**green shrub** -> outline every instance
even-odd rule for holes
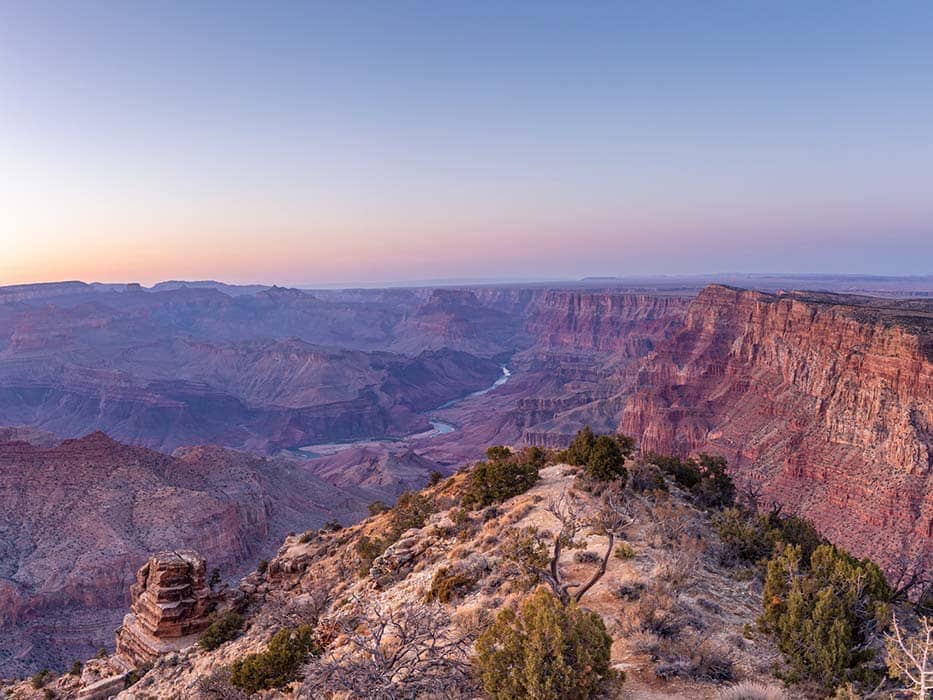
[[[728,508],[713,515],[712,523],[724,545],[722,557],[724,563],[730,565],[753,565],[761,567],[762,575],[769,556],[783,551],[784,546],[788,544],[801,546],[801,560],[808,562],[813,551],[825,541],[810,522],[795,515],[783,517],[775,510],[765,514],[749,513],[737,508]]]
[[[700,481],[694,489],[694,495],[701,506],[708,508],[721,508],[730,506],[734,503],[736,491],[734,483],[727,472],[727,462],[723,457],[701,454],[699,457]]]
[[[354,545],[354,549],[360,560],[359,573],[360,577],[368,575],[373,561],[384,552],[390,546],[399,540],[402,534],[409,529],[423,527],[427,519],[434,511],[434,503],[429,497],[418,492],[408,491],[400,495],[395,506],[391,510],[389,515],[388,530],[383,538],[371,538],[365,535],[361,535]]]
[[[624,485],[628,473],[625,468],[625,456],[622,451],[617,440],[607,435],[602,435],[596,438],[590,450],[585,463],[585,473],[591,479],[598,481],[613,481],[620,478]]]
[[[869,560],[857,560],[846,552],[828,544],[822,544],[814,550],[808,561],[803,560],[800,545],[788,545],[769,561],[763,594],[763,612],[759,620],[762,628],[773,636],[788,663],[796,673],[829,689],[847,680],[869,681],[878,675],[870,665],[874,657],[873,642],[879,628],[886,624],[890,616],[888,602],[891,592],[879,567]]]
[[[431,586],[425,597],[426,602],[438,601],[442,603],[447,604],[457,596],[473,586],[475,580],[466,573],[451,571],[449,567],[441,567],[435,574],[432,580]]]
[[[691,459],[684,461],[676,457],[658,455],[649,453],[646,457],[646,461],[657,466],[673,477],[677,484],[690,493],[698,504],[706,508],[721,508],[730,506],[734,503],[736,490],[733,482],[727,471],[727,461],[721,457],[701,454],[697,460]]]
[[[518,457],[519,461],[528,464],[530,464],[539,469],[545,466],[547,462],[548,456],[545,450],[537,446],[525,446]]]
[[[359,573],[360,577],[368,575],[373,562],[378,557],[387,549],[390,543],[386,540],[379,538],[371,538],[366,535],[361,535],[355,544],[354,549],[360,560]]]
[[[79,660],[74,660],[70,669],[69,674],[73,676],[80,676],[82,672],[83,668],[83,663]]]
[[[478,509],[501,502],[525,492],[532,488],[539,478],[538,467],[530,463],[511,461],[489,461],[478,463],[471,472],[461,502],[463,506]]]
[[[303,625],[295,629],[281,629],[271,639],[265,652],[250,654],[232,664],[230,680],[232,685],[250,694],[266,689],[282,688],[298,678],[300,668],[312,652],[319,652],[313,640],[313,628],[309,625]]]
[[[321,532],[336,532],[342,530],[343,526],[336,518],[332,518],[324,524],[321,528]]]
[[[243,624],[243,619],[240,615],[233,611],[227,611],[212,621],[210,625],[206,628],[199,640],[199,645],[207,651],[211,651],[236,637]]]
[[[391,539],[395,541],[408,529],[423,527],[427,519],[434,511],[433,501],[427,496],[418,492],[408,491],[401,494],[391,511],[390,520],[390,527],[394,535]]]
[[[432,470],[429,474],[428,483],[430,486],[434,486],[438,484],[444,477],[443,473],[437,470]]]
[[[595,697],[610,674],[609,668],[611,640],[599,615],[582,609],[574,603],[564,607],[557,598],[542,587],[522,603],[519,615],[510,609],[501,610],[494,623],[477,639],[475,664],[486,694],[494,700],[513,700],[517,698],[533,698],[537,700],[582,700]]]
[[[389,510],[389,506],[384,502],[380,500],[376,500],[368,504],[367,508],[369,516],[375,516]]]
[[[486,451],[487,459],[490,461],[495,462],[508,460],[512,456],[512,452],[509,447],[501,445],[487,447]]]
[[[628,469],[629,477],[628,483],[633,491],[640,493],[656,491],[662,491],[666,492],[669,490],[667,484],[661,471],[656,465],[641,463],[634,465]]]
[[[568,464],[576,466],[585,466],[588,461],[590,452],[595,444],[596,437],[589,425],[587,425],[577,432],[571,444],[564,453],[564,459]]]
[[[45,686],[48,681],[52,679],[52,675],[48,668],[40,670],[31,677],[31,686],[35,689],[39,689]]]
[[[221,574],[220,569],[215,567],[211,571],[208,581],[209,588],[213,591],[216,587],[222,583],[222,578]]]
[[[637,554],[636,550],[630,545],[628,543],[622,542],[617,545],[614,552],[614,556],[618,559],[625,560],[633,559]]]
[[[124,687],[128,688],[137,683],[151,670],[152,666],[151,664],[143,664],[131,670],[124,678]]]
[[[673,477],[676,483],[687,491],[692,490],[698,483],[700,479],[700,474],[698,466],[695,461],[691,460],[682,461],[678,457],[661,455],[652,453],[648,453],[644,456],[647,462],[656,466],[666,473]]]

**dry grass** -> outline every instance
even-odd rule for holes
[[[727,688],[721,691],[718,696],[718,700],[787,700],[787,696],[783,690],[777,686],[773,685],[768,685],[756,682],[744,681]]]

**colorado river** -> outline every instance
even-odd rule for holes
[[[381,443],[390,443],[416,439],[427,439],[454,432],[456,428],[452,425],[435,419],[430,415],[435,411],[450,408],[470,399],[487,394],[506,383],[513,374],[504,364],[501,368],[501,375],[494,383],[487,387],[446,403],[431,411],[425,412],[432,427],[426,431],[411,434],[401,438],[369,438],[346,442],[315,444],[297,448],[296,452],[303,456],[312,458],[334,454],[354,446],[362,446]]]

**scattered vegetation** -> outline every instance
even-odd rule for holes
[[[538,448],[528,448],[514,455],[509,448],[502,446],[494,446],[487,449],[487,461],[478,463],[471,471],[461,503],[465,507],[479,509],[502,502],[527,491],[534,486],[539,477],[539,470],[544,463],[544,453]]]
[[[358,573],[361,577],[368,575],[373,562],[379,556],[390,546],[399,540],[404,532],[410,529],[423,527],[427,519],[436,509],[431,497],[418,492],[408,491],[400,495],[394,507],[388,509],[388,530],[383,538],[360,535],[353,547],[359,559]]]
[[[435,507],[429,496],[416,491],[407,491],[400,495],[395,505],[391,510],[389,524],[392,535],[391,539],[395,541],[408,529],[423,527],[428,517],[435,512]]]
[[[657,675],[662,678],[680,677],[715,682],[726,682],[734,679],[734,664],[731,651],[728,647],[704,637],[691,636],[669,640],[662,645],[661,660],[656,669]]]
[[[656,465],[639,462],[628,467],[629,480],[628,481],[630,488],[636,493],[648,493],[657,491],[664,492],[668,492],[668,487],[662,472]]]
[[[389,510],[389,506],[384,502],[380,500],[376,500],[369,503],[367,507],[369,516],[375,516],[380,514]]]
[[[300,668],[310,654],[317,651],[313,636],[313,628],[309,625],[304,625],[297,628],[279,630],[271,639],[265,652],[248,654],[245,658],[235,661],[231,666],[230,684],[250,694],[266,689],[282,688],[298,678]]]
[[[795,515],[782,516],[777,508],[765,514],[752,512],[733,506],[713,515],[712,523],[723,544],[722,558],[725,565],[757,565],[763,574],[768,559],[773,555],[782,552],[787,543],[801,547],[801,558],[808,562],[814,550],[825,541],[810,522]]]
[[[803,558],[801,545],[786,545],[782,553],[769,560],[763,591],[763,613],[760,619],[761,627],[773,636],[784,657],[797,676],[816,682],[828,689],[847,681],[871,682],[881,675],[874,664],[875,650],[873,643],[880,628],[886,625],[891,615],[888,603],[891,593],[882,571],[872,561],[856,559],[843,550],[824,543],[815,549],[808,560]]]
[[[702,454],[696,459],[682,460],[676,457],[653,454],[646,454],[645,459],[649,464],[653,464],[672,477],[679,486],[689,493],[699,506],[710,509],[728,507],[734,503],[736,492],[735,486],[727,471],[727,461],[722,457]]]
[[[82,672],[83,668],[83,663],[79,660],[74,660],[70,669],[69,674],[73,676],[80,676]]]
[[[627,560],[635,558],[637,554],[636,550],[629,543],[622,542],[617,545],[614,552],[614,556],[618,559]]]
[[[32,688],[37,689],[43,688],[49,681],[53,679],[53,675],[49,669],[45,668],[36,673],[31,677],[30,681]]]
[[[436,601],[446,604],[450,602],[459,594],[473,586],[475,582],[474,578],[462,571],[457,571],[445,566],[438,569],[433,577],[430,589],[425,596],[426,602]]]
[[[217,648],[224,643],[235,638],[243,625],[243,617],[234,611],[228,611],[215,618],[205,630],[199,640],[199,644],[205,651],[211,651]]]
[[[145,676],[152,668],[152,664],[143,664],[131,670],[124,678],[124,687],[128,688],[135,684]]]
[[[261,558],[257,564],[256,570],[259,575],[264,575],[268,569],[269,561]]]
[[[361,535],[354,545],[354,550],[359,559],[358,574],[362,577],[368,575],[371,567],[374,560],[384,552],[390,544],[387,539],[377,538],[371,538],[366,535]]]
[[[582,609],[572,602],[566,606],[547,590],[540,588],[524,601],[518,614],[507,608],[501,611],[494,622],[477,640],[475,663],[485,691],[493,700],[510,700],[521,698],[581,700],[594,697],[608,679],[611,639],[599,615]]]
[[[583,467],[587,477],[593,481],[604,482],[619,480],[624,484],[628,474],[625,468],[625,462],[634,452],[635,444],[632,438],[622,435],[595,435],[589,426],[585,426],[576,435],[574,439],[562,456],[568,464]]]

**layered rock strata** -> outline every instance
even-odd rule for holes
[[[137,572],[136,581],[131,587],[131,612],[127,614],[116,636],[117,655],[133,666],[150,663],[163,654],[190,646],[210,623],[209,615],[217,600],[206,583],[206,565],[203,557],[191,550],[155,553]]]
[[[704,451],[726,455],[739,482],[761,488],[763,497],[812,519],[826,536],[858,554],[875,558],[893,572],[907,565],[929,566],[933,553],[933,311],[930,304],[814,294],[768,294],[713,285],[700,294],[688,312],[682,329],[644,360],[617,427],[634,436],[645,450],[685,454]]]

